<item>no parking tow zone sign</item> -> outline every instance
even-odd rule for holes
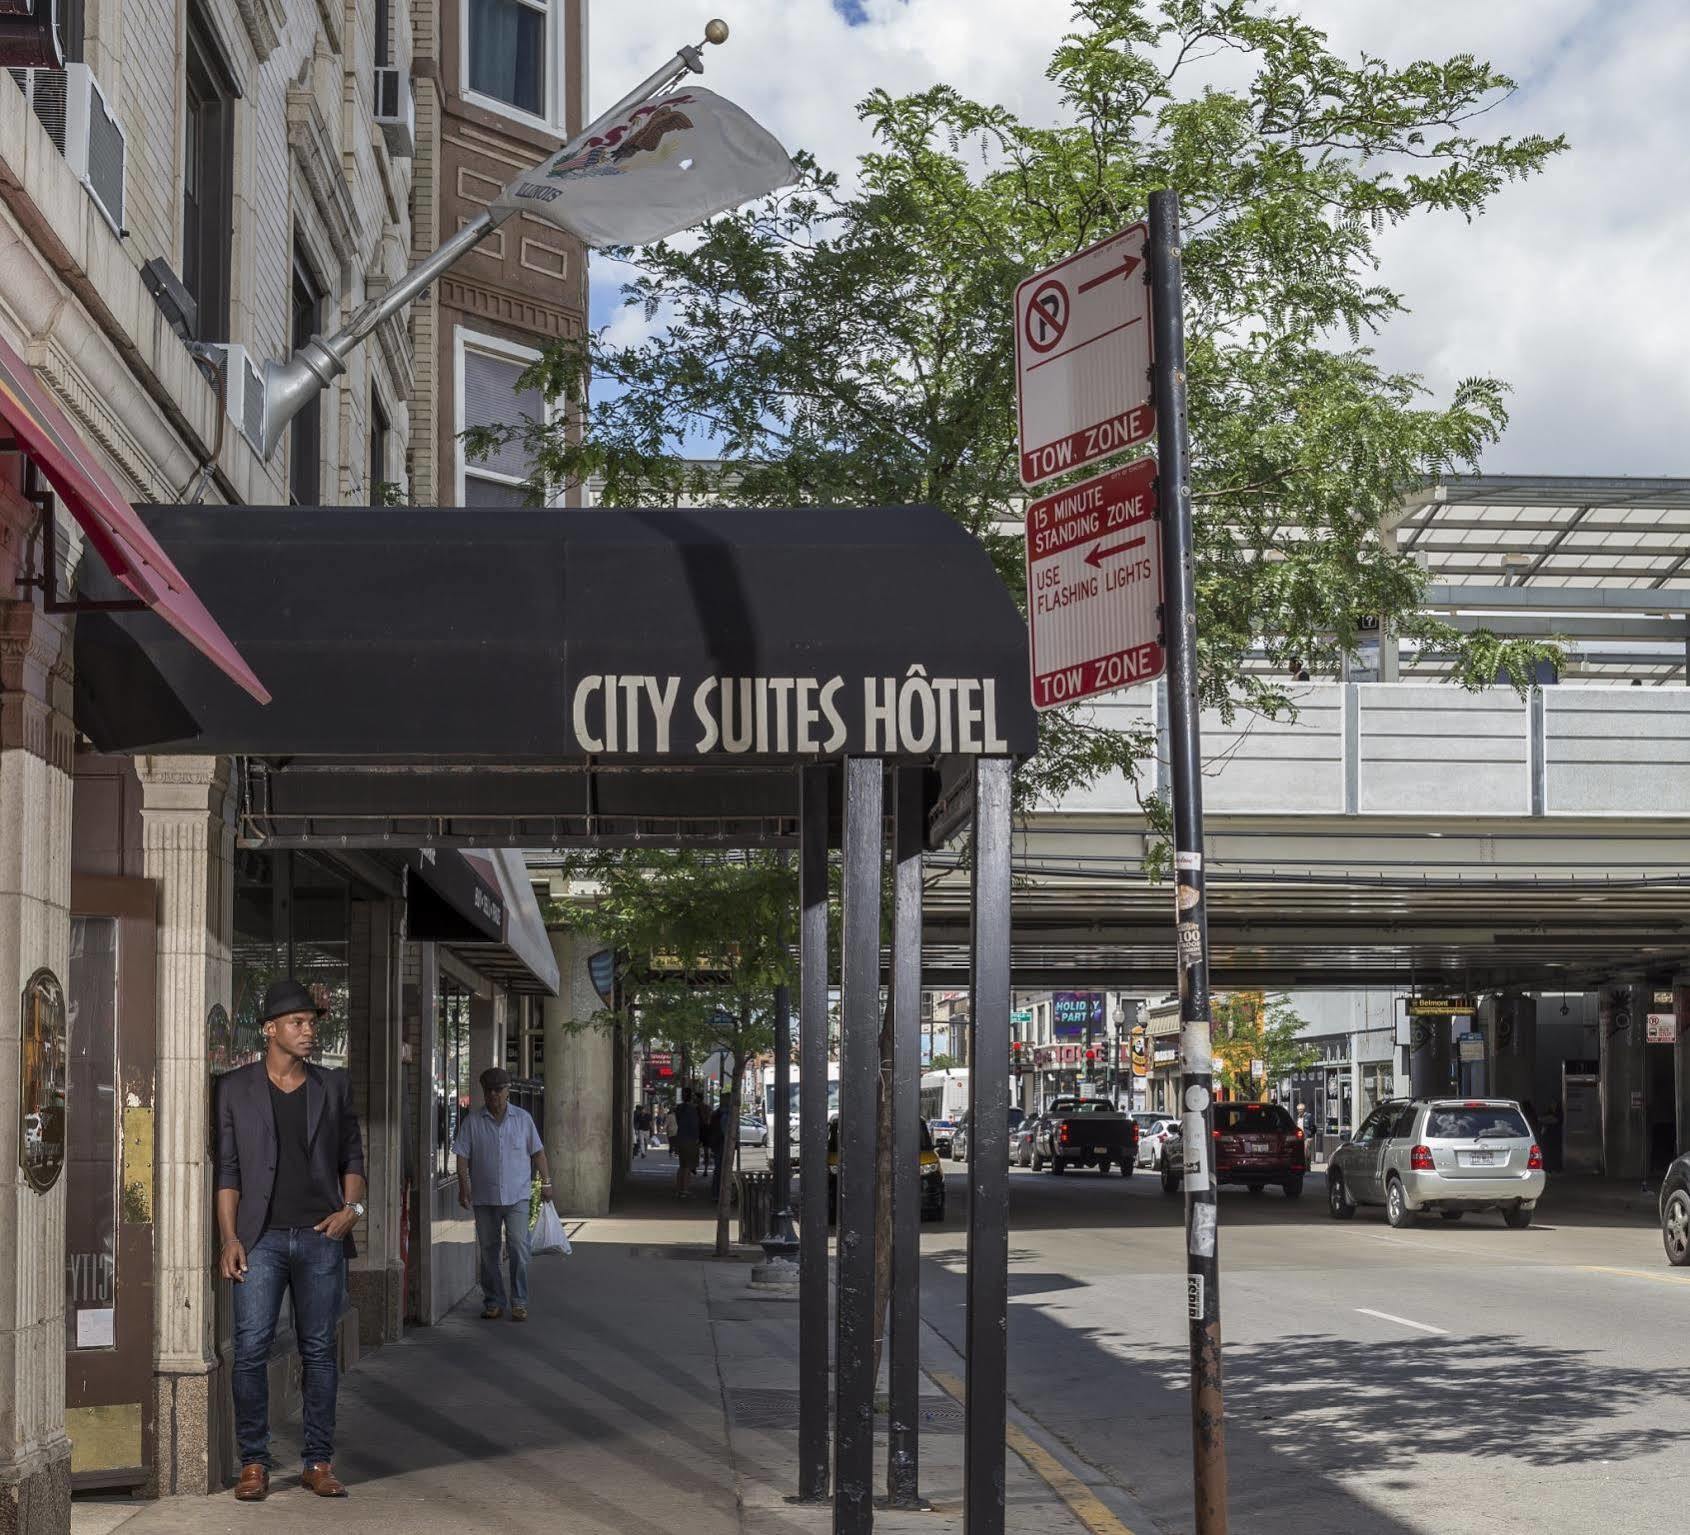
[[[1151,382],[1150,288],[1144,277],[1148,226],[1140,222],[1026,279],[1017,287],[1015,300],[1019,461],[1021,483],[1031,487],[1150,439],[1155,429]]]
[[[1166,665],[1161,629],[1162,555],[1154,492],[1157,462],[1145,459],[1033,502],[1026,512],[1026,554],[1032,696],[1036,709],[1047,710],[1157,677]]]

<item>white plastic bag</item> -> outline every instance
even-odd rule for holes
[[[570,1256],[572,1249],[568,1236],[556,1211],[550,1201],[542,1201],[531,1240],[531,1253],[538,1254],[554,1252]]]

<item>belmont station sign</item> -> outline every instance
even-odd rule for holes
[[[642,757],[763,756],[839,756],[1010,755],[1011,749],[999,724],[999,678],[975,676],[931,676],[919,662],[892,676],[710,676],[589,674],[573,681],[568,721],[576,749],[585,754]]]

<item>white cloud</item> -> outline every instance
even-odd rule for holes
[[[1422,373],[1439,396],[1463,375],[1494,373],[1514,385],[1511,427],[1486,467],[1515,472],[1690,474],[1685,428],[1690,410],[1690,306],[1683,297],[1690,249],[1690,88],[1690,8],[1680,0],[1301,0],[1294,8],[1328,31],[1340,52],[1368,51],[1395,62],[1471,51],[1518,79],[1520,92],[1484,121],[1490,132],[1566,132],[1574,148],[1537,181],[1505,189],[1483,220],[1423,219],[1384,241],[1385,279],[1403,290],[1412,309],[1378,343],[1389,365]],[[1039,120],[1055,117],[1056,93],[1044,76],[1051,48],[1069,24],[1065,0],[863,0],[864,23],[850,27],[827,0],[722,0],[733,34],[726,46],[706,50],[707,82],[749,109],[787,143],[845,171],[870,142],[853,108],[873,87],[911,91],[939,81]],[[590,75],[594,103],[607,105],[683,42],[696,41],[708,12],[693,0],[593,5]],[[603,324],[614,310],[614,281],[595,263],[594,315]]]

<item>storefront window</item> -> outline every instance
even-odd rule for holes
[[[66,1349],[107,1348],[114,1346],[114,1284],[117,1253],[117,1105],[116,1082],[117,921],[106,917],[72,918],[68,997],[68,1070],[70,1102],[77,1106],[69,1126],[68,1194],[65,1210],[66,1291]]]
[[[327,1012],[320,1022],[317,1060],[325,1066],[344,1067],[348,1059],[350,882],[306,853],[264,853],[247,850],[237,856],[233,945],[233,1007],[230,1017],[212,1025],[210,1047],[212,1072],[220,1073],[257,1058],[262,1049],[259,1015],[265,991],[274,981],[290,976],[302,982]]]
[[[470,992],[451,978],[441,975],[438,986],[437,1047],[435,1062],[436,1132],[438,1171],[444,1176],[452,1171],[451,1145],[461,1118],[467,1113],[471,1103],[470,1062]]]

